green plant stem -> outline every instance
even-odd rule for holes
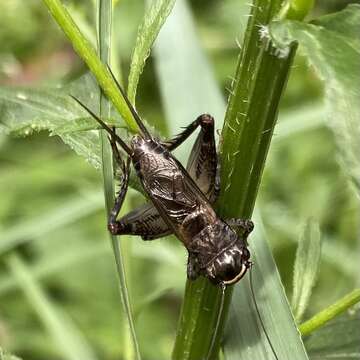
[[[302,335],[302,336],[306,336],[322,326],[332,319],[360,301],[360,289],[356,289],[335,303],[331,305],[300,325],[299,329]]]
[[[95,50],[90,43],[81,32],[66,9],[62,4],[60,0],[42,0],[47,7],[55,20],[71,42],[75,50],[87,65],[96,78],[101,88],[113,104],[126,123],[130,131],[137,132],[138,128],[134,119],[123,97],[117,88],[116,84],[106,66],[97,55]]]
[[[298,20],[303,20],[307,14],[311,11],[314,5],[314,0],[288,0],[280,11],[279,18],[283,19]]]
[[[125,267],[121,250],[116,236],[110,236],[112,248],[114,254],[117,273],[119,281],[119,288],[121,297],[127,320],[127,324],[130,331],[125,332],[130,335],[134,349],[136,359],[140,359],[141,357],[136,335],[135,326],[132,315],[132,311],[129,293],[126,281]],[[110,64],[111,52],[112,15],[112,0],[98,0],[98,41],[100,58],[103,64]],[[107,214],[110,214],[114,201],[113,161],[112,152],[108,139],[108,136],[105,130],[100,130],[102,162],[102,167],[104,186],[104,191]],[[100,117],[105,118],[109,118],[111,113],[111,105],[100,88]],[[131,358],[134,358],[134,353],[130,350]]]
[[[286,83],[296,48],[295,44],[290,48],[288,53],[280,57],[276,55],[270,42],[261,38],[260,26],[265,25],[276,15],[282,5],[280,0],[271,1],[255,0],[252,9],[245,36],[244,45],[238,61],[237,69],[224,122],[221,160],[222,168],[221,172],[222,190],[217,209],[221,217],[226,218],[235,217],[250,218],[252,213],[265,161],[277,116],[277,111],[282,92]],[[219,351],[220,344],[232,294],[232,286],[226,289],[223,309],[219,319],[222,292],[220,288],[212,285],[206,279],[202,278],[194,282],[187,281],[184,300],[181,311],[180,320],[172,359],[216,359]]]

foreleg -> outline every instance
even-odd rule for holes
[[[214,122],[214,119],[208,114],[203,114],[198,117],[190,124],[184,129],[184,131],[179,134],[172,139],[162,142],[162,146],[163,145],[170,151],[174,150],[175,149],[183,143],[200,125],[203,128],[207,126],[209,124],[213,126]]]
[[[195,255],[191,253],[189,253],[187,267],[187,275],[188,279],[192,280],[196,280],[200,275],[199,267],[198,264],[197,259]]]
[[[247,219],[231,218],[232,219],[227,219],[226,222],[229,226],[234,228],[237,230],[242,230],[242,232],[245,238],[252,232],[254,228],[254,224],[251,220]]]
[[[116,150],[114,154],[118,153],[119,158],[118,158],[121,164],[123,171],[123,178],[120,189],[115,200],[114,206],[110,213],[108,221],[108,228],[111,234],[116,235],[118,234],[120,224],[116,219],[120,211],[125,198],[126,193],[128,188],[130,171],[130,157],[128,157],[126,163],[122,161],[118,150],[115,145]],[[118,155],[115,155],[115,159],[116,157]]]

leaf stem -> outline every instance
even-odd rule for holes
[[[81,32],[60,0],[43,0],[44,3],[57,23],[69,39],[75,50],[87,65],[96,78],[100,86],[118,111],[126,123],[130,131],[137,132],[138,128],[134,119],[124,99],[118,89],[112,77],[105,64],[101,61],[96,52],[89,42]]]
[[[335,303],[331,305],[300,325],[299,329],[302,335],[302,336],[306,336],[322,326],[332,319],[360,301],[360,289],[356,289],[345,296],[341,299]]]

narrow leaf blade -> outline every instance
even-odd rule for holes
[[[313,219],[309,219],[306,223],[304,227],[298,244],[294,268],[293,286],[292,307],[295,317],[298,322],[301,320],[306,309],[311,295],[312,289],[316,282],[320,266],[321,252],[321,241],[319,225]]]
[[[132,306],[125,271],[124,260],[124,255],[120,247],[116,236],[110,234],[110,240],[114,255],[120,295],[122,301],[123,309],[126,315],[129,336],[124,338],[127,344],[126,348],[130,350],[128,359],[132,359],[141,360],[140,350],[135,327],[132,311]],[[98,10],[98,24],[99,54],[102,62],[111,66],[110,62],[112,27],[112,0],[99,0],[97,4]],[[102,167],[106,213],[107,215],[111,213],[114,202],[114,193],[113,164],[113,156],[111,147],[108,140],[108,134],[103,128],[100,132],[101,148]],[[99,112],[101,118],[109,118],[111,114],[111,104],[99,87],[100,97]]]
[[[31,305],[50,334],[59,351],[65,359],[72,360],[84,359],[91,360],[97,360],[94,352],[83,336],[69,317],[52,303],[42,288],[31,276],[25,263],[17,255],[13,254],[6,259],[7,264],[11,272],[16,278],[19,284]]]
[[[150,54],[151,48],[161,28],[172,10],[176,0],[154,0],[146,12],[143,20],[138,29],[136,42],[132,56],[131,61],[128,83],[128,96],[131,102],[135,105],[136,92],[140,76],[144,68],[146,61]]]
[[[277,269],[266,240],[266,234],[259,213],[255,213],[255,229],[251,239],[251,250],[254,261],[253,274],[253,283],[255,296],[265,328],[276,353],[279,359],[307,359],[300,335],[295,324]],[[268,360],[274,357],[260,325],[259,321],[249,289],[249,284],[247,278],[235,287],[234,294],[229,316],[229,320],[225,335],[226,340],[224,350],[225,360],[246,359]],[[255,339],[263,339],[260,343]]]
[[[160,93],[171,135],[178,134],[182,127],[187,125],[202,113],[210,113],[215,119],[216,129],[221,128],[225,109],[225,103],[214,77],[209,62],[201,48],[192,15],[185,1],[178,0],[168,20],[165,24],[156,41],[154,50],[155,58],[155,67],[160,86]],[[188,145],[193,142],[194,136],[174,152],[182,160],[186,158]],[[176,37],[177,41],[172,40]]]
[[[9,228],[2,232],[0,244],[0,255],[26,242],[29,242],[36,238],[56,229],[65,226],[91,214],[101,209],[103,205],[103,200],[100,193],[97,191],[90,191],[81,197],[74,198],[61,205],[57,205],[54,209],[49,209],[46,213],[25,220],[21,223],[17,223],[14,227]]]

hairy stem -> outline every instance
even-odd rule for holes
[[[223,144],[221,156],[222,172],[222,190],[217,209],[219,214],[224,218],[236,217],[250,218],[252,213],[274,127],[276,122],[278,106],[290,69],[295,52],[296,46],[292,46],[287,53],[279,57],[266,35],[264,26],[277,14],[281,6],[281,0],[264,1],[260,0],[254,0],[245,36],[243,47],[239,59],[225,118],[223,132]],[[186,285],[185,297],[182,307],[180,321],[172,359],[217,359],[221,340],[232,294],[232,287],[227,288],[223,305],[221,289],[210,284],[206,279],[202,278],[194,282],[188,281]]]

